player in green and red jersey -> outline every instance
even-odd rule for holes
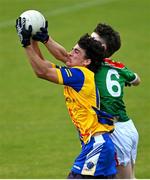
[[[134,177],[134,166],[137,152],[138,138],[138,133],[131,119],[127,116],[125,105],[123,101],[123,91],[126,84],[135,86],[140,83],[140,79],[138,75],[128,69],[121,63],[112,61],[110,58],[120,47],[121,45],[120,37],[119,33],[114,30],[111,26],[104,24],[98,24],[94,31],[91,35],[96,39],[102,42],[105,47],[106,51],[106,55],[107,59],[105,59],[102,67],[100,71],[96,75],[95,80],[100,92],[101,100],[101,110],[105,111],[118,116],[118,121],[115,125],[115,130],[111,136],[116,148],[116,159],[118,163],[118,174],[117,178],[129,179]],[[48,29],[48,25],[46,22],[46,27],[42,28],[42,32],[36,34],[33,39],[43,42],[47,48],[54,57],[60,60],[66,64],[67,58],[67,52],[64,47],[52,39],[48,34],[47,27]]]
[[[105,58],[103,64],[103,68],[96,74],[95,79],[97,83],[97,88],[98,86],[100,93],[101,91],[101,110],[102,108],[105,112],[109,112],[109,113],[118,117],[117,121],[122,122],[128,121],[130,119],[127,114],[125,105],[123,99],[123,94],[124,96],[123,89],[126,83],[127,84],[133,84],[137,79],[137,75],[126,67],[125,66],[125,65],[119,62],[112,61],[111,59]]]
[[[97,72],[95,77],[96,83],[100,93],[101,101],[101,110],[105,111],[109,113],[118,117],[118,119],[115,125],[115,131],[111,135],[113,141],[115,145],[116,151],[116,155],[117,165],[118,171],[117,178],[122,179],[127,179],[134,178],[134,166],[136,158],[137,153],[138,139],[138,133],[133,123],[133,122],[127,114],[125,105],[123,99],[124,89],[125,85],[135,85],[133,86],[139,85],[140,79],[137,74],[130,70],[123,64],[119,62],[113,61],[110,58],[114,52],[116,52],[119,48],[120,50],[121,42],[119,33],[114,30],[111,26],[104,24],[98,24],[91,36],[100,41],[104,44],[106,51],[106,58],[105,58],[101,69]]]

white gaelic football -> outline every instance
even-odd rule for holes
[[[32,25],[32,35],[36,34],[36,32],[40,32],[40,28],[43,27],[45,27],[45,19],[43,15],[38,11],[34,10],[30,10],[23,12],[20,16],[21,18],[25,18],[25,20],[26,18],[25,27],[28,31],[29,25]]]

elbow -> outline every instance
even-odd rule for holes
[[[36,77],[42,79],[44,79],[44,75],[39,73],[36,73]]]
[[[43,79],[47,79],[47,71],[35,71],[35,75],[36,73],[37,78]]]
[[[138,86],[141,82],[141,80],[139,76],[137,74],[137,79],[131,84],[134,86]]]
[[[134,83],[133,84],[134,86],[138,86],[141,82],[141,80],[139,79]]]
[[[53,71],[53,68],[43,68],[36,70],[35,73],[37,77],[38,78],[42,79],[56,83],[58,83],[58,79],[55,70],[56,72],[55,68]]]

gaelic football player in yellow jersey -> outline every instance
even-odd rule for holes
[[[108,58],[111,56],[120,48],[121,44],[120,36],[118,32],[114,30],[110,25],[102,24],[98,24],[91,35],[93,37],[102,43],[106,51],[106,55],[107,59],[105,59],[100,70],[96,74],[95,80],[97,85],[100,92],[101,100],[101,110],[106,111],[106,112],[119,117],[118,121],[115,125],[115,131],[110,135],[115,145],[116,153],[117,168],[118,172],[116,178],[123,179],[127,179],[134,178],[134,168],[137,154],[138,138],[138,133],[136,129],[132,120],[128,117],[123,99],[124,88],[125,84],[127,84],[135,86],[139,84],[140,80],[139,76],[125,66],[119,62],[115,62]],[[44,43],[47,48],[54,56],[56,58],[64,62],[65,63],[67,59],[68,54],[64,47],[59,44],[50,37],[49,38],[47,30],[48,26],[47,22],[45,28],[41,28],[42,32],[37,33],[33,38]]]
[[[94,74],[100,67],[104,57],[104,48],[101,43],[93,38],[87,34],[81,37],[70,53],[68,54],[66,63],[67,67],[59,67],[45,60],[42,55],[39,51],[39,47],[32,44],[31,39],[32,27],[31,25],[27,31],[25,28],[25,19],[19,18],[16,22],[16,29],[22,45],[26,53],[30,63],[35,73],[38,77],[52,82],[58,84],[64,85],[64,93],[68,110],[71,118],[79,134],[82,146],[81,152],[75,160],[72,168],[69,174],[68,178],[80,179],[85,178],[103,178],[101,179],[109,178],[113,178],[116,173],[116,164],[114,156],[115,152],[114,145],[110,137],[110,133],[114,128],[112,119],[99,118],[99,104],[100,106],[99,98],[99,94],[95,84],[94,78]]]

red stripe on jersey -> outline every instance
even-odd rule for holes
[[[126,66],[124,64],[120,62],[116,62],[108,58],[105,58],[104,61],[105,62],[112,66],[116,67],[117,68],[124,68]]]
[[[84,133],[86,134],[80,134],[82,138],[84,136],[89,136],[91,134],[89,133]]]

